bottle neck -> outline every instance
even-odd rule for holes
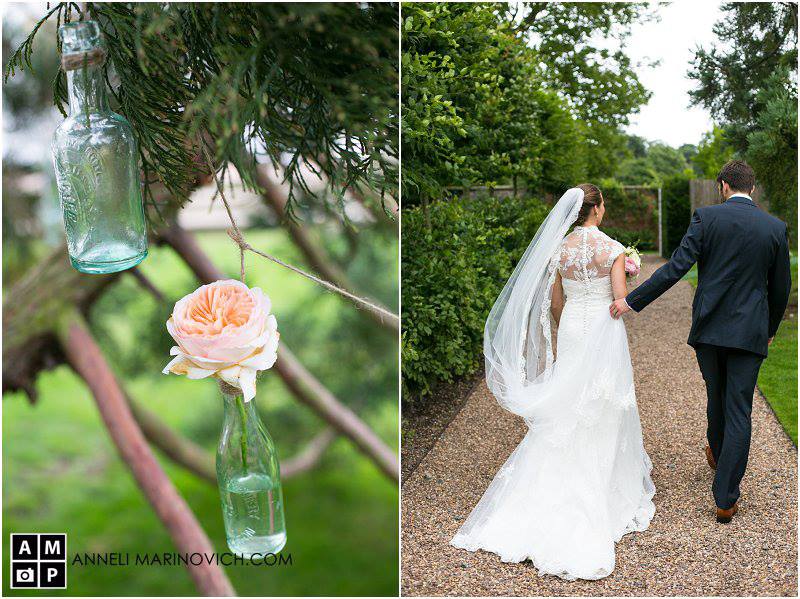
[[[224,401],[224,419],[226,424],[233,425],[240,427],[245,428],[248,423],[253,424],[258,416],[255,407],[255,399],[245,403],[241,391],[222,383],[221,388]]]
[[[109,110],[105,84],[103,78],[101,65],[91,65],[66,72],[69,103],[69,112],[71,116]]]

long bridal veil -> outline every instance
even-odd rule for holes
[[[584,198],[584,192],[579,188],[570,188],[558,201],[543,222],[505,286],[490,312],[484,329],[484,349],[487,384],[499,403],[509,411],[523,417],[527,416],[531,408],[530,395],[523,392],[529,385],[546,380],[551,374],[553,362],[553,348],[550,315],[551,292],[556,273],[556,266],[552,260],[571,225],[576,221]]]

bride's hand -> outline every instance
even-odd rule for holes
[[[610,314],[614,319],[618,319],[622,315],[627,312],[631,310],[624,298],[620,298],[611,303],[609,307]]]

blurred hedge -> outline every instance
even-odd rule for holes
[[[679,245],[689,225],[691,217],[690,192],[690,177],[683,174],[665,178],[662,187],[662,208],[664,212],[664,226],[663,256],[668,258]]]
[[[471,199],[458,198],[429,205],[427,219],[422,207],[404,208],[402,227],[402,301],[403,345],[402,349],[403,401],[406,406],[417,408],[439,383],[475,373],[482,363],[483,328],[490,309],[516,264],[549,210],[543,201],[531,198],[495,198],[489,196]]]
[[[627,187],[615,179],[607,178],[599,181],[598,185],[602,191],[605,203],[606,211],[603,221],[603,231],[624,245],[636,245],[640,251],[651,251],[657,249],[658,218],[657,213],[657,192],[655,188],[637,188]]]
[[[641,251],[650,251],[656,248],[657,242],[654,232],[646,229],[640,230],[629,230],[620,228],[603,226],[602,231],[615,240],[626,246],[634,246]]]

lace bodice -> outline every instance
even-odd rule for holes
[[[562,279],[587,282],[609,276],[614,261],[624,250],[624,246],[599,230],[596,226],[587,227],[577,226],[570,234],[565,237],[552,259],[551,268],[558,268]]]

